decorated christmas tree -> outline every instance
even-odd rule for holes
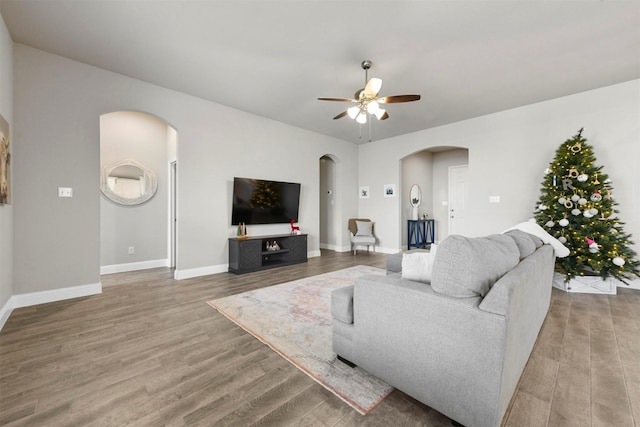
[[[599,276],[603,278],[613,277],[625,283],[636,276],[640,278],[640,264],[632,247],[631,236],[623,231],[624,223],[619,219],[610,178],[602,171],[602,167],[595,164],[596,160],[593,150],[582,135],[583,128],[576,135],[566,141],[558,148],[554,159],[546,171],[539,199],[534,213],[536,222],[570,249],[570,256],[556,259],[556,270],[565,275],[566,282],[577,276]]]

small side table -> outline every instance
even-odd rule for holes
[[[408,251],[412,248],[425,248],[429,245],[435,242],[435,228],[433,219],[423,219],[419,220],[407,220],[407,239]]]

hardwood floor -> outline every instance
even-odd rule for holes
[[[396,390],[367,416],[362,416],[204,302],[208,300],[359,264],[385,267],[385,254],[322,252],[322,256],[310,259],[308,263],[238,276],[226,273],[179,281],[173,280],[169,268],[102,276],[103,294],[14,310],[0,334],[0,425],[30,426],[291,425],[326,426],[374,425],[379,426],[450,426],[449,419]],[[552,306],[503,424],[507,426],[640,426],[640,290],[621,289],[618,296],[579,295],[554,290]]]

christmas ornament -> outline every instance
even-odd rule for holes
[[[600,182],[597,177],[597,173],[596,172],[594,179],[593,184],[596,185],[600,184]]]
[[[582,145],[580,142],[577,142],[570,147],[570,151],[575,154],[581,151]]]
[[[583,198],[581,198],[578,200],[578,204],[583,205],[584,205],[588,202],[587,199]]]
[[[559,242],[563,244],[567,242],[567,241],[566,237],[562,236],[561,235],[558,239]]]
[[[614,257],[612,260],[613,264],[620,267],[624,265],[625,264],[625,260],[622,258],[618,256],[619,257]]]
[[[576,194],[574,194],[571,198],[572,201],[574,202],[578,202],[578,201],[580,198],[581,197]]]
[[[602,200],[602,194],[597,191],[590,196],[590,200],[594,202],[598,202]]]
[[[588,175],[586,174],[579,174],[577,178],[579,182],[586,182],[588,179]]]
[[[573,215],[578,216],[576,215],[581,215],[582,213],[582,211],[576,208],[577,209],[573,209],[571,212]]]
[[[569,221],[565,218],[561,219],[558,223],[560,226],[565,227],[569,225]]]
[[[570,209],[571,208],[573,207],[573,202],[570,200],[566,200],[564,204],[566,208]]]
[[[571,178],[577,178],[579,174],[578,170],[575,168],[570,168],[568,171],[568,176]]]
[[[597,215],[598,211],[596,208],[593,208],[589,209],[589,211],[592,215],[593,216]]]
[[[583,216],[587,218],[592,218],[594,215],[590,213],[590,211],[589,210],[585,210],[583,213]]]
[[[542,204],[539,205],[539,210],[545,210],[549,208],[546,205]]]
[[[567,200],[563,197],[561,197],[558,199],[558,203],[562,204],[564,205],[566,201]]]
[[[588,237],[585,238],[589,246],[589,250],[591,253],[595,253],[599,252],[599,247],[597,243],[593,240]]]
[[[551,221],[548,221],[545,225],[549,228],[553,227],[555,224],[554,222],[550,220]]]

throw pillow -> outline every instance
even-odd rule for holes
[[[431,285],[434,291],[457,298],[483,297],[487,294],[495,282],[519,263],[519,251],[515,242],[511,237],[504,235],[493,235],[485,237],[472,238],[456,235],[451,235],[444,239],[438,246],[432,270]]]
[[[402,259],[402,278],[404,279],[426,283],[430,283],[434,256],[434,254],[429,252],[416,252],[412,253],[404,253]]]
[[[515,229],[520,230],[540,239],[545,243],[550,244],[554,249],[556,257],[563,258],[570,254],[570,250],[554,237],[548,233],[532,219],[532,220],[518,224],[504,231],[506,232]]]
[[[373,222],[367,221],[356,221],[357,231],[356,236],[372,236],[373,234]]]

